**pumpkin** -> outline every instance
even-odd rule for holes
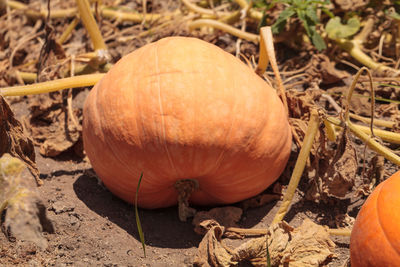
[[[400,171],[399,171],[377,186],[368,198],[362,207],[357,217],[351,233],[350,245],[351,267],[367,267],[371,266],[378,267],[400,266]]]
[[[198,205],[209,205],[233,203],[259,194],[278,178],[285,166],[291,150],[291,133],[286,112],[275,90],[236,57],[209,43],[195,38],[183,37],[168,37],[140,48],[120,59],[89,93],[83,109],[83,136],[84,148],[95,172],[111,192],[128,202],[133,202],[141,172],[143,176],[138,196],[138,207],[151,209],[171,206],[177,203],[178,193],[174,185],[181,180],[190,179],[198,184],[197,190],[192,193],[189,202]]]

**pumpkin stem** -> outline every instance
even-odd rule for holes
[[[199,184],[197,180],[193,179],[184,179],[176,182],[175,185],[176,190],[179,192],[178,198],[179,218],[181,221],[185,222],[189,217],[193,217],[196,212],[197,211],[193,208],[189,207],[189,199],[192,193],[198,189],[199,188]]]

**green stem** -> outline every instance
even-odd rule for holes
[[[282,221],[288,210],[302,175],[314,141],[317,132],[319,127],[319,115],[317,110],[313,109],[311,112],[310,119],[308,126],[307,131],[304,138],[303,145],[300,150],[290,181],[288,187],[286,191],[281,205],[277,213],[274,218],[272,223],[277,223]]]
[[[77,76],[66,78],[50,81],[28,85],[21,86],[9,87],[0,88],[0,95],[5,96],[20,96],[45,93],[72,88],[91,86],[97,83],[105,74],[91,74],[85,75]]]

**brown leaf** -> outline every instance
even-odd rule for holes
[[[76,144],[77,144],[80,137],[80,132],[69,119],[65,104],[64,106],[61,93],[51,94],[51,98],[47,95],[39,95],[31,98],[29,108],[30,106],[31,114],[29,120],[26,122],[35,141],[40,144],[40,154],[45,156],[54,157],[71,148]]]
[[[261,237],[251,239],[233,250],[225,245],[222,239],[224,228],[213,222],[208,222],[210,229],[201,242],[199,248],[195,261],[195,266],[235,266],[244,261],[249,261],[254,266],[266,266],[267,256],[267,249],[269,253],[272,266],[301,266],[308,267],[321,266],[328,261],[334,256],[333,251],[335,245],[331,240],[327,228],[313,223],[310,219],[305,219],[300,227],[294,229],[285,222],[272,225],[268,228],[267,234]]]
[[[224,228],[218,225],[214,225],[206,234],[201,242],[193,264],[195,266],[201,267],[218,266],[233,266],[235,263],[232,258],[233,256],[223,244],[221,239],[223,234]]]
[[[23,161],[27,166],[39,185],[43,183],[42,182],[39,177],[39,172],[36,166],[35,161],[35,155],[34,148],[32,140],[25,135],[23,129],[22,125],[15,117],[9,106],[2,96],[0,96],[0,156],[4,154],[4,153],[8,153],[15,157],[17,157]]]
[[[367,172],[363,174],[363,179],[362,183],[357,189],[358,196],[359,195],[369,196],[372,192],[376,185],[380,183],[383,179],[385,173],[384,158],[383,156],[379,155],[375,155],[369,162],[369,167]]]
[[[327,197],[344,198],[349,191],[351,190],[355,183],[356,172],[358,167],[356,152],[349,139],[346,131],[344,131],[337,148],[336,153],[326,166],[326,168],[320,168],[319,171],[316,183],[313,183],[311,189],[306,193],[306,198],[312,200],[327,200]]]
[[[289,111],[290,115],[290,118],[294,118],[301,119],[307,121],[309,120],[311,110],[316,107],[316,103],[320,98],[324,91],[317,89],[313,89],[311,90],[302,91],[294,90],[287,90],[286,93],[288,104]]]
[[[300,227],[296,228],[292,233],[292,238],[289,242],[283,253],[284,255],[281,261],[282,264],[289,264],[289,266],[300,267],[307,267],[320,266],[330,259],[334,256],[333,251],[335,247],[335,243],[330,238],[329,233],[325,227],[315,224],[310,219],[305,219]]]
[[[304,71],[311,76],[314,80],[318,79],[322,84],[331,84],[336,83],[342,80],[348,76],[348,73],[344,71],[341,71],[335,68],[335,63],[331,62],[327,56],[323,54],[318,54],[312,56],[311,62],[311,66]]]
[[[349,10],[353,11],[365,6],[371,1],[367,0],[334,0],[335,4],[337,5],[343,10],[349,11]]]
[[[356,114],[369,117],[371,114],[371,106],[369,89],[368,87],[364,87],[364,85],[357,85],[356,90],[350,102],[350,106],[349,107],[350,111]],[[342,101],[345,101],[344,96],[348,94],[347,93],[349,88],[349,86],[345,86],[341,87],[337,87],[331,88],[327,90],[329,94],[339,95],[343,96]]]
[[[294,229],[285,222],[280,222],[280,223],[271,225],[268,229],[268,234],[262,237],[253,239],[241,245],[235,249],[235,260],[238,262],[247,260],[251,262],[255,266],[266,266],[267,254],[267,243],[268,245],[268,251],[270,255],[271,265],[276,266],[280,265],[281,260],[284,254],[286,248],[291,237],[291,233]]]
[[[191,224],[195,225],[195,232],[199,234],[203,234],[207,231],[201,223],[205,221],[212,220],[225,227],[238,227],[237,223],[240,219],[242,215],[242,209],[235,207],[224,207],[220,208],[214,208],[209,211],[201,211],[196,213]]]

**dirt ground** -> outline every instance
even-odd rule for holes
[[[192,266],[203,236],[197,234],[191,221],[183,222],[179,220],[177,207],[155,210],[138,209],[146,246],[145,258],[137,228],[134,208],[110,193],[97,178],[82,150],[81,133],[68,112],[67,98],[72,99],[72,111],[79,125],[82,120],[82,107],[90,88],[78,88],[71,91],[70,97],[65,93],[54,93],[37,96],[11,97],[6,99],[15,115],[35,143],[36,161],[43,183],[41,187],[31,187],[38,192],[41,200],[41,223],[48,246],[43,250],[34,244],[16,239],[4,228],[5,211],[1,217],[2,231],[0,238],[0,266]],[[317,195],[311,190],[318,172],[326,168],[339,145],[326,139],[321,130],[320,140],[326,141],[326,149],[315,148],[295,195],[291,208],[284,220],[294,227],[298,227],[307,218],[318,224],[334,228],[350,228],[361,207],[374,185],[373,179],[384,180],[396,171],[396,167],[382,158],[378,159],[362,142],[353,136],[348,139],[355,149],[355,167],[349,171],[354,177],[351,181],[343,180],[343,188],[346,182],[354,183],[349,190],[342,194],[337,193],[342,189],[326,189],[326,195]],[[39,66],[32,63],[41,56],[42,49],[49,40],[58,38],[72,20],[72,17],[51,19],[54,37],[47,36],[45,20],[27,16],[21,9],[6,10],[0,6],[0,87],[11,86],[24,83],[18,71],[34,74],[41,67],[40,81],[51,80],[63,77],[72,60],[71,55],[78,56],[93,50],[91,42],[84,27],[79,23],[61,50],[53,48]],[[330,46],[326,51],[319,53],[314,48],[300,47],[294,42],[276,42],[277,58],[287,90],[292,122],[302,139],[309,118],[310,106],[315,105],[332,115],[339,113],[321,95],[328,92],[340,105],[344,93],[352,82],[355,62],[337,48]],[[236,37],[221,31],[189,31],[186,22],[199,16],[188,13],[180,1],[147,1],[147,12],[170,13],[181,8],[184,15],[171,24],[154,24],[123,22],[111,19],[97,18],[110,55],[110,62],[114,63],[124,55],[146,44],[166,36],[177,35],[198,37],[214,44],[233,54],[240,52],[244,61],[258,61],[258,46],[249,40],[238,42]],[[271,200],[246,209],[244,202],[231,205],[242,209],[243,213],[236,225],[241,228],[268,229],[282,201]],[[331,236],[335,244],[334,256],[322,265],[336,267],[349,266],[349,236]],[[285,171],[273,186],[267,189],[263,194],[284,193],[300,149],[293,143],[292,153]],[[378,101],[375,116],[386,119],[400,118],[398,104]],[[352,101],[351,112],[369,117],[371,102],[368,97],[358,97]],[[376,89],[378,98],[400,99],[400,88],[381,85]],[[142,1],[104,1],[104,5],[118,3],[126,9],[142,12]],[[58,10],[74,7],[75,1],[51,1],[51,9]],[[388,65],[395,65],[393,50],[386,42],[383,49]],[[377,35],[374,31],[368,43],[368,52],[376,52]],[[47,1],[20,1],[37,7],[46,8]],[[356,87],[358,95],[368,95],[364,77],[364,82]],[[233,249],[245,240],[223,240]],[[27,172],[23,172],[23,179],[34,184],[34,178]],[[256,33],[257,26],[250,22],[246,25],[249,32]],[[265,76],[274,83],[273,72],[269,67]],[[282,8],[276,8],[271,15],[271,20],[276,19]],[[200,211],[206,211],[216,207],[194,207]],[[383,22],[379,30],[392,28]],[[238,266],[251,266],[250,262],[241,262]],[[385,144],[394,150],[398,149],[398,145]],[[380,77],[382,82],[394,82]],[[353,1],[361,5],[363,1]]]

